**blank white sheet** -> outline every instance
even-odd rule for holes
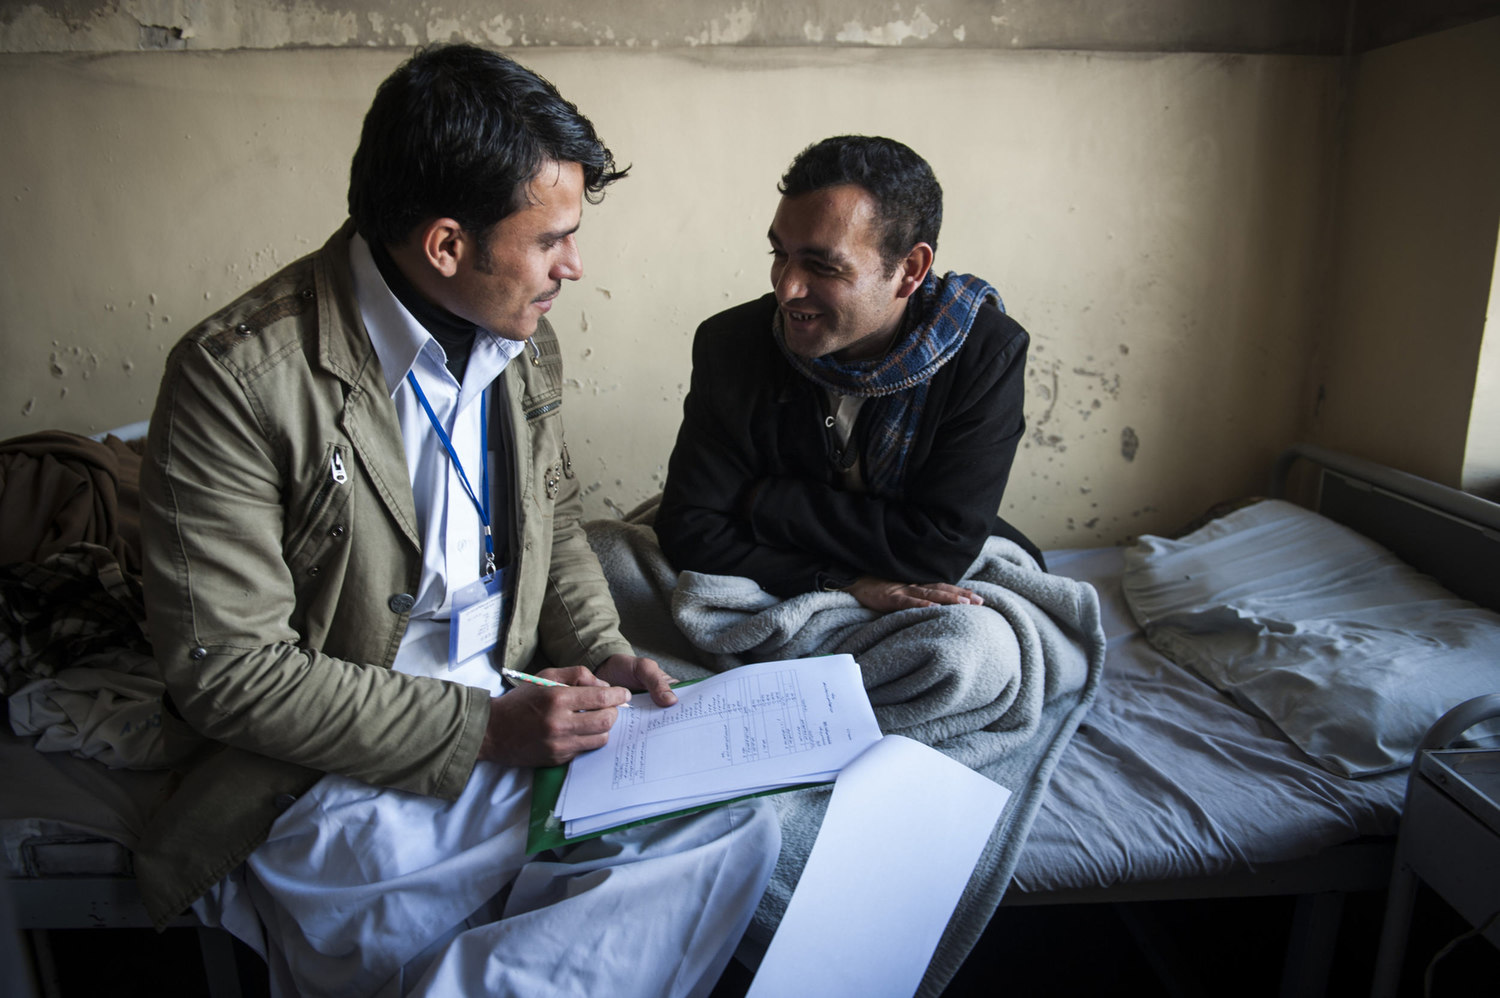
[[[932,748],[899,735],[888,735],[849,764],[837,778],[825,818],[801,877],[746,998],[772,998],[792,994],[816,994],[824,998],[908,998],[915,990],[1011,792]]]

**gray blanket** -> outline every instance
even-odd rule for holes
[[[650,524],[655,504],[650,501],[620,521],[593,521],[586,528],[610,583],[627,637],[639,653],[655,658],[677,679],[695,678],[750,662],[848,652],[859,661],[880,728],[928,743],[1013,792],[927,970],[919,995],[939,995],[984,930],[1010,879],[1053,768],[1095,694],[1105,653],[1097,595],[1088,584],[1043,573],[1018,545],[991,537],[963,582],[982,596],[985,606],[947,606],[878,614],[843,592],[816,592],[781,601],[747,579],[673,571],[660,551]],[[818,789],[774,795],[783,830],[783,849],[771,883],[748,932],[749,941],[765,946],[779,923],[818,832],[830,791]]]

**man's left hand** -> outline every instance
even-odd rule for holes
[[[674,680],[662,670],[654,659],[623,654],[616,654],[607,659],[595,669],[595,675],[611,684],[625,687],[635,691],[650,691],[653,702],[662,707],[673,706],[677,701],[677,696],[669,689]]]
[[[945,583],[905,584],[865,575],[845,589],[867,608],[881,612],[886,612],[939,605],[983,605],[983,599],[973,590]]]

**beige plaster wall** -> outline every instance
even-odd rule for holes
[[[1351,114],[1344,146],[1335,276],[1330,318],[1315,364],[1313,439],[1453,486],[1459,485],[1471,428],[1472,405],[1500,220],[1500,17],[1370,52],[1362,56],[1351,83]]]
[[[1253,3],[1225,3],[1220,0],[959,0],[815,0],[791,4],[776,0],[662,0],[633,4],[575,0],[333,0],[0,0],[0,52],[113,52],[152,49],[212,49],[359,46],[404,46],[460,40],[505,47],[589,46],[655,49],[708,46],[869,46],[1333,53],[1344,50],[1348,14],[1345,0],[1257,0]],[[1399,0],[1442,11],[1474,0]],[[1392,4],[1387,0],[1380,19],[1390,17]]]
[[[587,275],[554,308],[572,381],[567,418],[591,516],[628,508],[659,488],[689,376],[689,341],[697,320],[767,287],[765,232],[776,202],[775,178],[807,142],[844,131],[892,134],[927,154],[946,188],[949,208],[937,264],[990,278],[1035,339],[1028,382],[1029,437],[1014,469],[1006,512],[1046,547],[1107,543],[1147,530],[1171,530],[1213,501],[1259,489],[1270,457],[1296,436],[1312,323],[1326,167],[1331,161],[1337,62],[1327,58],[852,49],[716,48],[690,50],[530,49],[518,54],[588,112],[633,176],[586,213],[581,241]],[[8,223],[0,233],[0,437],[53,427],[92,432],[146,417],[167,347],[196,320],[281,264],[317,246],[342,218],[346,167],[369,96],[400,53],[348,50],[0,56],[0,192]]]

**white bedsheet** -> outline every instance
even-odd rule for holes
[[[1405,770],[1359,779],[1338,778],[1309,759],[1267,721],[1251,716],[1190,671],[1172,663],[1148,644],[1125,605],[1119,582],[1124,562],[1121,548],[1048,551],[1049,571],[1093,583],[1099,594],[1108,649],[1099,695],[1059,762],[1015,872],[1015,887],[1024,892],[1089,888],[1216,874],[1302,858],[1361,835],[1393,835],[1406,785]]]

